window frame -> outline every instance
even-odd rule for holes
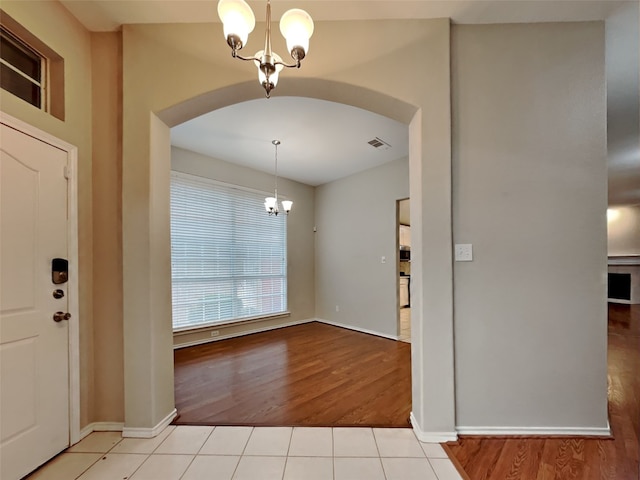
[[[41,54],[2,25],[0,25],[0,35],[3,37],[15,47],[26,55],[30,54],[38,58],[40,65],[39,79],[34,78],[19,68],[3,58],[0,58],[0,63],[27,80],[32,84],[38,87],[40,92],[38,104],[32,102],[23,98],[10,90],[4,89],[17,96],[28,103],[43,111],[47,111],[48,101],[48,61],[46,57]]]
[[[64,58],[9,15],[4,10],[0,9],[0,25],[7,36],[37,55],[46,62],[41,74],[41,81],[44,85],[41,95],[41,106],[39,107],[3,88],[3,90],[37,109],[63,121],[65,120],[65,65]]]

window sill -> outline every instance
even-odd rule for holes
[[[217,328],[222,328],[232,326],[251,324],[273,319],[290,317],[290,311],[286,311],[275,314],[264,316],[244,318],[244,319],[221,322],[213,322],[196,326],[197,327],[184,327],[173,330],[173,336],[187,335],[206,331]]]

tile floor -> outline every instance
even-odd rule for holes
[[[325,480],[460,480],[460,476],[440,445],[420,443],[411,429],[271,427],[231,427],[169,426],[158,437],[151,439],[122,438],[119,432],[94,432],[76,445],[70,448],[29,476],[29,480]]]
[[[398,340],[406,342],[411,344],[411,307],[400,309],[400,332]]]

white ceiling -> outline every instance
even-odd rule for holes
[[[171,129],[171,143],[176,146],[259,170],[273,172],[275,160],[275,148],[271,141],[277,139],[281,141],[278,151],[278,168],[280,176],[310,185],[317,186],[372,167],[408,156],[408,129],[406,125],[374,113],[342,104],[304,97],[276,97],[252,100],[213,111]],[[391,147],[375,148],[367,143],[377,136]]]
[[[308,11],[316,21],[335,20],[351,20],[401,18],[439,18],[450,17],[456,23],[509,23],[526,22],[603,20],[624,2],[615,0],[405,0],[271,0],[274,20],[278,18],[289,8],[302,8]],[[150,23],[188,23],[219,22],[217,15],[217,1],[213,0],[62,0],[63,4],[91,31],[113,31],[123,24]],[[258,21],[264,21],[266,1],[248,0]]]
[[[283,176],[313,185],[317,185],[407,155],[406,128],[396,122],[353,107],[303,98],[274,98],[241,103],[203,116],[172,129],[172,142],[178,146],[266,171],[273,171],[273,138],[283,141],[279,151],[279,170]],[[609,204],[640,204],[639,79],[638,1],[588,0],[319,0],[272,0],[274,20],[289,8],[304,8],[317,21],[363,19],[450,17],[455,23],[502,23],[607,20],[607,74],[609,158]],[[62,0],[63,4],[91,31],[115,31],[123,24],[150,23],[189,23],[218,22],[215,0]],[[374,150],[365,143],[376,135],[392,145],[392,149],[382,152]],[[249,1],[258,21],[264,20],[265,1]],[[228,48],[221,39],[219,48]]]

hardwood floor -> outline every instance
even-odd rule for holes
[[[176,404],[179,417],[173,422],[178,425],[335,426],[407,427],[411,406],[410,344],[386,339],[320,323],[315,322],[178,350],[174,351]]]
[[[640,305],[609,304],[608,340],[609,416],[614,439],[538,438],[461,437],[458,442],[446,445],[447,449],[471,480],[497,479],[504,480],[567,480],[571,479],[588,480],[638,480],[640,476],[639,468],[640,406]]]

